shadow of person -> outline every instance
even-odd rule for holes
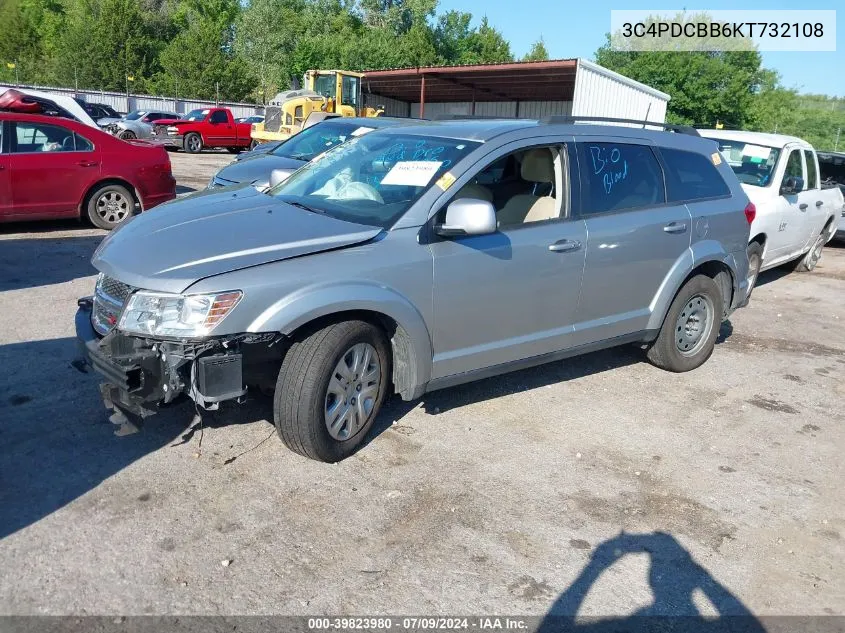
[[[666,533],[630,534],[622,533],[595,548],[589,561],[574,582],[558,597],[542,620],[537,630],[545,633],[569,631],[584,633],[675,631],[687,633],[716,633],[724,631],[755,633],[766,633],[762,624],[731,592],[712,577],[672,535]],[[627,616],[606,618],[576,617],[591,587],[605,571],[626,555],[646,553],[650,557],[649,583],[653,596],[652,603]],[[703,615],[692,598],[696,592],[708,600],[717,615]]]

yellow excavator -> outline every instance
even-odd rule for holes
[[[284,140],[296,133],[318,121],[335,116],[352,117],[378,117],[385,111],[382,107],[373,108],[363,106],[362,81],[364,74],[349,71],[335,70],[309,70],[304,75],[303,88],[278,93],[265,108],[265,118],[263,123],[253,124],[251,134],[253,146],[264,142]]]

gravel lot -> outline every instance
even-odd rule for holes
[[[626,616],[651,604],[655,612],[690,613],[694,604],[705,613],[748,611],[759,615],[845,614],[845,528],[842,455],[845,448],[845,247],[829,246],[814,274],[775,271],[762,275],[751,306],[733,315],[710,362],[690,374],[673,375],[647,365],[634,347],[616,349],[428,395],[419,403],[389,402],[369,445],[341,465],[322,465],[287,452],[268,421],[269,401],[261,397],[205,416],[204,431],[187,429],[193,409],[181,405],[150,419],[139,434],[117,439],[98,398],[97,378],[77,367],[73,323],[76,297],[92,293],[95,275],[88,259],[104,233],[72,223],[0,225],[0,466],[0,614],[247,614],[570,613]],[[181,192],[204,187],[215,168],[232,159],[227,153],[192,156],[171,154]]]

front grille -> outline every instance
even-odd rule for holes
[[[95,291],[92,315],[92,325],[99,334],[105,335],[116,325],[124,306],[130,295],[134,292],[135,288],[110,277],[101,274],[98,279]]]
[[[267,107],[265,113],[264,130],[270,132],[279,132],[282,125],[282,112],[281,108],[275,107]]]

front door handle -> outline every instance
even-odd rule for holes
[[[808,207],[809,206],[805,203],[801,203],[800,205],[799,203],[799,209],[802,211],[806,211]]]
[[[671,222],[663,227],[664,232],[674,234],[683,233],[686,231],[687,227],[686,223],[676,222]]]
[[[823,201],[816,201],[815,206],[819,207],[823,206]]]
[[[82,167],[92,167],[98,165],[98,162],[94,161],[86,161],[84,160],[79,162],[78,161],[78,165]]]
[[[579,250],[581,247],[581,242],[576,240],[562,239],[548,246],[549,251],[556,252],[570,252]]]

